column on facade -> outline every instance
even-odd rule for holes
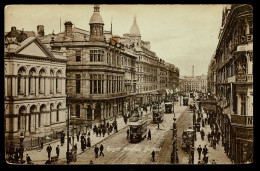
[[[5,98],[7,95],[7,83],[8,85],[7,81],[7,77],[5,75]]]
[[[26,97],[28,97],[29,91],[29,80],[27,76],[25,78],[25,93]]]
[[[241,102],[240,95],[237,94],[237,114],[240,115],[241,115]]]
[[[92,120],[96,119],[94,117],[94,103],[92,106]]]
[[[28,113],[25,117],[25,122],[26,120],[25,124],[26,122],[25,126],[26,124],[25,131],[25,135],[28,136],[29,134],[29,116]]]
[[[39,77],[35,77],[35,79],[36,85],[35,83],[36,87],[36,91],[35,89],[36,95],[37,96],[39,96]]]
[[[48,82],[49,78],[45,77],[44,78],[44,94],[45,96],[50,93],[48,93],[49,89]]]
[[[247,56],[247,74],[252,74],[253,68],[252,69],[253,65],[253,60],[254,59],[250,60],[250,55],[248,52],[246,56]]]
[[[39,126],[38,122],[39,118],[39,113],[35,113],[35,132],[38,133],[39,133]]]
[[[13,77],[12,75],[11,79],[12,83],[12,94],[13,96],[17,96],[18,92],[17,91],[17,77]]]
[[[104,103],[101,107],[101,121],[103,121],[105,117],[104,116]]]
[[[57,94],[56,85],[56,81],[57,77],[53,77],[53,94]]]

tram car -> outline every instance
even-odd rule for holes
[[[163,108],[160,106],[162,105],[156,104],[153,106],[153,123],[158,124],[156,123],[161,123],[163,121],[163,117],[164,113]]]
[[[195,133],[193,129],[189,128],[189,129],[184,130],[182,135],[181,144],[181,148],[184,150],[190,150],[186,148],[188,147],[189,148],[192,143],[194,134]]]
[[[129,119],[130,135],[130,143],[136,143],[140,142],[144,139],[146,138],[147,132],[147,123],[148,119],[147,115],[144,115],[140,116],[138,112],[135,112]]]
[[[188,106],[189,96],[188,95],[184,95],[183,98],[183,104],[184,106]]]
[[[166,101],[165,104],[165,113],[172,113],[173,111],[173,102],[169,101]]]

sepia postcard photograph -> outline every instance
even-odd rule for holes
[[[4,157],[7,165],[161,165],[223,165],[250,164],[254,163],[253,108],[253,6],[249,4],[77,4],[43,4],[15,4],[4,6],[4,113],[1,117],[4,121]]]

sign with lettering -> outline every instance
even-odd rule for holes
[[[247,117],[246,121],[246,125],[249,126],[253,126],[253,116],[247,116],[246,119]]]
[[[248,90],[247,86],[243,86],[239,85],[236,87],[236,91],[239,92],[247,92],[247,88]]]

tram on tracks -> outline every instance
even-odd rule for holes
[[[159,103],[158,103],[154,105],[153,108],[153,123],[157,123],[155,124],[160,123],[163,121],[164,111],[162,107]]]
[[[169,101],[166,101],[165,104],[165,113],[172,113],[173,111],[173,102]]]
[[[147,132],[147,128],[148,116],[145,114],[141,115],[138,111],[134,111],[134,112],[130,118],[129,118],[130,136],[130,143],[136,143],[140,142],[144,139],[146,138]]]

